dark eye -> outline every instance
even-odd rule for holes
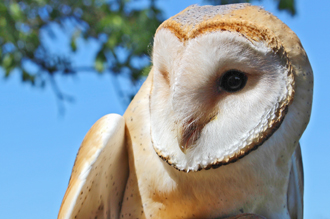
[[[230,70],[226,72],[225,73],[221,78],[220,81],[220,89],[222,89],[228,92],[235,92],[241,90],[245,86],[247,81],[247,77],[244,73],[237,70]]]

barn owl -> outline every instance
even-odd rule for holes
[[[145,82],[123,116],[112,114],[106,115],[94,124],[83,141],[78,153],[67,190],[63,199],[58,218],[215,218],[303,218],[303,171],[299,140],[309,121],[311,110],[313,82],[313,73],[307,56],[296,34],[277,18],[259,7],[246,4],[235,4],[222,6],[191,6],[162,23],[155,33],[152,57],[153,66]]]

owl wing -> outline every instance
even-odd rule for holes
[[[119,218],[122,200],[129,172],[127,150],[125,144],[125,121],[122,116],[115,114],[110,114],[103,117],[96,122],[85,136],[77,155],[72,172],[68,187],[63,199],[61,207],[59,212],[58,219],[66,219],[77,218],[81,219],[88,218]]]
[[[292,156],[292,165],[289,178],[289,183],[287,195],[287,200],[289,213],[291,218],[303,219],[303,201],[304,181],[303,166],[302,161],[301,148],[299,142]]]

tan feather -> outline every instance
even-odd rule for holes
[[[69,185],[62,202],[58,217],[59,219],[84,218],[96,217],[101,218],[106,218],[110,217],[118,218],[119,216],[123,194],[128,175],[128,168],[127,151],[125,147],[124,134],[125,122],[121,116],[114,114],[110,114],[103,117],[95,123],[86,135],[78,152],[70,180]]]

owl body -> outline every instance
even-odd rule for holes
[[[308,123],[311,110],[313,75],[307,56],[298,38],[285,24],[269,13],[258,7],[245,4],[239,5],[190,7],[164,22],[156,32],[152,57],[153,66],[146,81],[127,109],[123,117],[112,115],[105,116],[94,125],[85,138],[77,156],[68,188],[58,218],[249,218],[303,218],[303,172],[299,140]]]

